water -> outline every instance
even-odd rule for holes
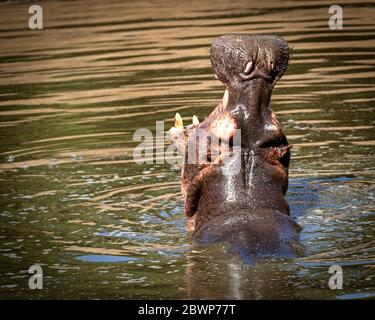
[[[2,3],[0,27],[0,172],[1,185],[0,208],[0,298],[158,298],[345,299],[374,298],[375,285],[374,192],[374,170],[375,8],[370,1],[344,1],[344,30],[328,30],[328,2],[310,3],[306,1],[193,1],[178,4],[160,0],[151,2],[95,1],[43,2],[45,30],[33,31],[27,29],[27,12],[29,3]],[[283,36],[294,48],[288,73],[279,83],[272,97],[272,105],[293,147],[288,197],[294,218],[303,228],[301,240],[307,251],[306,257],[295,259],[267,259],[252,266],[245,265],[237,256],[226,253],[224,244],[200,246],[193,244],[186,236],[178,168],[165,164],[136,165],[132,159],[134,131],[140,128],[155,130],[155,121],[165,120],[168,129],[177,110],[188,122],[194,113],[201,119],[211,111],[221,97],[224,90],[212,74],[207,48],[215,37],[227,33],[268,33]],[[29,290],[27,269],[34,264],[40,264],[44,272],[44,290]],[[330,291],[328,267],[334,263],[343,267],[344,289]]]

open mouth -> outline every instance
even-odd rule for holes
[[[233,146],[233,139],[237,132],[238,126],[237,120],[232,113],[227,111],[226,108],[228,101],[228,92],[226,89],[223,98],[215,109],[214,109],[201,123],[196,115],[192,116],[190,124],[184,126],[183,120],[180,114],[176,113],[174,121],[174,125],[169,131],[170,141],[175,144],[179,153],[185,160],[188,150],[194,148],[199,152],[206,148],[208,156],[214,154],[221,154],[221,148],[225,147],[226,150],[228,146]],[[198,159],[202,159],[201,158],[198,154]],[[213,148],[217,148],[217,150],[213,150]]]
[[[204,202],[207,192],[215,199],[215,193],[221,191],[204,189],[207,181],[211,181],[215,187],[221,183],[227,183],[228,179],[237,182],[231,186],[235,193],[242,189],[243,194],[251,195],[254,185],[252,181],[254,167],[263,180],[268,181],[275,179],[276,183],[281,185],[280,190],[285,193],[287,188],[287,179],[290,154],[290,146],[275,115],[269,107],[269,103],[274,85],[281,77],[286,70],[289,54],[289,50],[285,41],[277,37],[267,36],[230,35],[217,38],[211,46],[211,60],[216,78],[222,82],[226,88],[223,97],[217,106],[201,123],[197,116],[193,115],[189,124],[184,126],[183,120],[180,114],[176,113],[173,126],[169,131],[170,140],[176,147],[183,160],[181,176],[181,188],[184,199],[184,210],[188,220],[187,226],[192,232],[195,228],[196,212],[207,211],[199,202]],[[238,163],[234,164],[233,158],[239,159]],[[228,168],[230,173],[224,173]]]

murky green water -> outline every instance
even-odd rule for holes
[[[332,31],[328,29],[328,1],[313,2],[297,1],[190,1],[185,4],[159,0],[150,2],[96,1],[43,1],[45,30],[33,32],[27,28],[28,3],[2,3],[0,27],[0,183],[0,298],[157,298],[322,299],[375,297],[374,183],[375,103],[375,8],[370,1],[341,1],[344,11],[344,30]],[[307,251],[306,257],[298,259],[270,259],[251,266],[243,264],[238,257],[225,252],[223,245],[195,246],[186,236],[182,200],[179,191],[179,169],[166,164],[137,165],[132,161],[133,133],[140,128],[155,130],[155,121],[164,120],[168,130],[176,110],[189,120],[194,113],[201,119],[211,111],[221,97],[223,89],[213,77],[207,49],[215,37],[226,33],[267,33],[281,35],[295,48],[288,73],[279,83],[272,98],[272,104],[293,146],[289,198],[293,217],[304,227],[300,238]],[[34,264],[40,264],[44,272],[44,290],[29,290],[27,269]],[[344,274],[344,289],[330,291],[328,267],[333,264],[341,264]]]

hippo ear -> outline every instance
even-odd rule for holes
[[[290,150],[292,147],[292,145],[287,145],[289,146],[274,148],[278,150],[276,150],[276,154],[278,159],[279,160],[285,156]]]
[[[283,166],[287,168],[289,166],[290,150],[292,148],[292,144],[287,146],[275,147],[268,148],[265,155],[266,160],[271,163],[275,165],[277,165],[281,163]]]

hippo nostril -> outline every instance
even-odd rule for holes
[[[254,67],[251,71],[251,72],[248,73],[244,72],[248,69],[246,68],[243,73],[239,73],[239,77],[240,77],[242,81],[250,80],[258,78],[262,78],[262,79],[270,81],[274,79],[273,78],[271,75],[267,74],[259,69]]]
[[[269,67],[270,71],[271,73],[274,69],[274,63],[272,60],[269,64],[270,68]]]
[[[254,78],[252,74],[247,75],[243,73],[240,73],[239,75],[240,77],[243,81],[248,80],[250,80]]]
[[[246,74],[248,74],[254,69],[253,67],[254,65],[252,61],[248,62],[244,70],[245,75]]]
[[[253,72],[255,68],[253,61],[249,61],[246,65],[244,70],[239,75],[242,80],[249,80],[254,78],[254,76]]]

